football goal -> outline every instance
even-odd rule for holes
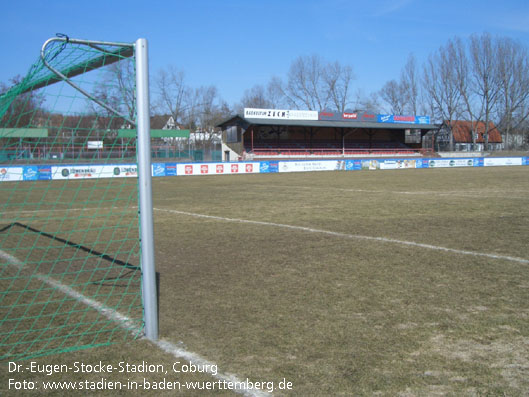
[[[147,40],[139,38],[134,44],[72,39],[62,34],[45,41],[37,60],[25,75],[0,86],[0,261],[0,355],[3,360],[17,360],[104,345],[145,336],[151,339],[158,338],[156,277],[154,259],[150,152],[150,131]],[[117,132],[124,129],[134,130],[138,133],[125,139]]]

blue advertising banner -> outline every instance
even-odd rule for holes
[[[419,124],[430,124],[430,116],[415,116],[393,115],[389,115],[377,114],[377,122],[382,123],[396,123]]]
[[[165,175],[168,176],[176,176],[177,174],[177,164],[175,163],[166,163],[165,166]]]
[[[345,167],[346,170],[351,170],[349,171],[356,170],[361,170],[362,168],[362,161],[358,159],[354,159],[356,160],[346,160]]]
[[[416,168],[427,168],[429,167],[429,163],[430,159],[426,158],[422,158],[424,159],[418,159],[416,163]]]
[[[525,165],[529,165],[529,157],[523,157],[522,164]]]
[[[23,173],[23,180],[29,181],[30,180],[38,180],[39,173],[38,166],[24,166]]]
[[[38,175],[37,179],[40,180],[50,180],[52,179],[52,175],[51,166],[43,165],[39,165],[38,168]]]
[[[260,164],[259,169],[260,167],[260,173],[275,173],[279,172],[279,162],[277,161],[261,161]]]
[[[166,174],[166,164],[164,163],[153,163],[152,166],[152,176],[154,177],[158,177],[165,176]]]

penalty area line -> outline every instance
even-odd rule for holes
[[[525,264],[529,264],[529,259],[489,253],[457,249],[410,241],[387,238],[383,237],[369,236],[345,233],[294,225],[276,223],[263,221],[259,221],[235,218],[230,218],[203,214],[160,208],[153,208],[154,210],[159,211],[200,218],[209,219],[227,222],[240,223],[268,226],[308,232],[359,240],[376,241],[386,243],[390,243],[398,245],[409,246],[431,250],[447,252],[457,254],[503,260]]]
[[[242,387],[230,390],[248,397],[260,397],[271,396],[271,393],[243,387],[248,383],[239,379],[234,375],[213,371],[212,368],[218,368],[215,364],[197,354],[178,347],[172,343],[162,339],[154,341],[144,338],[164,352],[171,355],[176,358],[182,358],[192,363],[197,364],[206,369],[206,373],[222,382],[227,382],[239,385]],[[130,332],[135,335],[141,334],[144,331],[129,317],[92,299],[52,278],[42,274],[37,273],[33,273],[33,277],[41,281],[86,305],[96,310],[109,319],[115,322],[123,329]],[[17,258],[0,249],[0,258],[21,271],[24,267],[24,263]]]

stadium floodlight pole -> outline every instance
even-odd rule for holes
[[[146,39],[140,38],[135,42],[136,62],[137,132],[137,146],[139,189],[140,221],[141,255],[142,279],[142,292],[144,309],[145,337],[152,340],[158,340],[158,317],[156,277],[154,256],[152,186],[151,162],[150,131],[149,86],[148,61],[148,45]]]

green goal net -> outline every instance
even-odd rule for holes
[[[3,360],[15,360],[109,344],[141,336],[143,332],[139,233],[138,186],[136,154],[136,139],[118,137],[118,130],[134,128],[136,113],[134,44],[75,41],[62,37],[49,40],[43,47],[41,56],[24,77],[19,77],[0,86],[0,254],[0,355]]]

